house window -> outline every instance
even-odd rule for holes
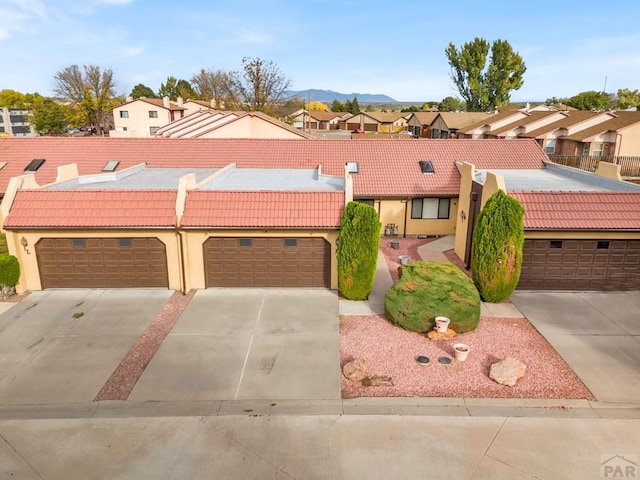
[[[118,240],[118,246],[121,247],[128,248],[132,246],[132,244],[131,239],[127,238],[121,238],[119,239]]]
[[[589,156],[590,150],[590,143],[583,143],[582,154],[582,156]]]
[[[72,239],[72,246],[78,248],[84,248],[85,246],[85,239]]]
[[[449,132],[444,130],[440,132],[440,138],[449,138]]]
[[[554,154],[556,150],[556,139],[547,139],[545,145],[545,153],[548,154]]]
[[[604,145],[603,143],[594,143],[593,146],[593,151],[592,155],[594,156],[598,156],[598,157],[603,155]]]
[[[239,247],[251,247],[252,245],[252,239],[239,239]]]
[[[158,112],[156,111],[149,111],[149,118],[158,118]]]
[[[128,111],[124,110],[123,110],[119,112],[120,114],[120,118],[129,118],[129,114]]]
[[[450,215],[450,198],[417,198],[412,200],[411,219],[448,219]]]
[[[609,249],[610,247],[610,241],[598,241],[597,244],[597,249]]]
[[[431,132],[431,137],[434,138],[439,138],[440,136],[440,130],[435,128],[433,128]]]
[[[285,239],[284,242],[284,246],[287,247],[297,247],[297,239]]]
[[[155,135],[156,131],[161,127],[155,126],[150,126],[149,129],[150,135]]]
[[[559,240],[552,240],[551,242],[550,240],[550,245],[549,245],[551,249],[561,249],[563,245],[563,241]]]

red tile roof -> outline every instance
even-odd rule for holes
[[[640,230],[640,192],[545,192],[515,191],[508,194],[520,201],[525,210],[524,224],[526,230]]]
[[[234,191],[193,191],[187,197],[185,211],[181,224],[185,227],[264,228],[335,228],[339,227],[344,205],[344,192],[303,192],[267,191],[252,192]]]
[[[17,194],[10,213],[5,221],[4,227],[8,229],[17,228],[43,228],[47,227],[64,228],[87,227],[174,227],[176,222],[175,207],[176,191],[126,191],[104,190],[99,191],[21,190]]]
[[[118,170],[140,163],[146,163],[150,167],[220,168],[234,162],[240,167],[263,168],[314,168],[322,164],[324,173],[342,176],[345,162],[358,161],[361,172],[353,176],[355,197],[431,195],[458,195],[460,176],[454,162],[470,162],[480,169],[542,169],[544,160],[548,159],[535,140],[415,139],[409,141],[347,140],[215,139],[127,139],[91,137],[0,138],[0,162],[7,161],[7,165],[0,170],[0,193],[5,191],[9,178],[22,174],[25,166],[34,158],[45,158],[46,162],[36,174],[36,179],[41,185],[55,181],[56,166],[77,163],[80,175],[99,173],[108,160],[121,160]],[[435,174],[430,176],[421,174],[418,164],[419,160],[431,160],[435,168]]]

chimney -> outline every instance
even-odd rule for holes
[[[132,102],[133,101],[133,97],[131,96],[127,96],[126,99],[126,103]]]
[[[169,98],[168,96],[164,96],[163,99],[163,104],[164,108],[169,109],[170,107],[170,103]]]
[[[177,103],[179,107],[183,107],[183,98],[180,96],[178,96],[177,99]]]

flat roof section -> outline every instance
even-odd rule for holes
[[[200,190],[223,190],[246,191],[345,191],[344,178],[334,176],[318,175],[318,169],[281,169],[231,168],[200,188]]]
[[[214,168],[144,168],[126,175],[120,173],[130,173],[125,171],[121,172],[82,176],[69,181],[47,187],[48,190],[156,190],[177,189],[180,178],[187,174],[194,173],[196,177],[196,183],[201,181],[219,170]]]

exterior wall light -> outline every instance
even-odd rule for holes
[[[25,237],[22,237],[20,241],[20,243],[26,253],[29,254],[28,246],[28,242]]]
[[[462,211],[461,209],[460,214],[460,218],[464,221],[466,219],[466,215],[463,209]]]

